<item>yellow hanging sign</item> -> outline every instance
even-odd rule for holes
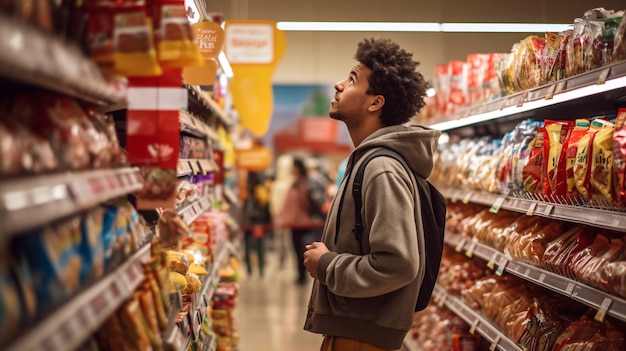
[[[234,73],[230,86],[234,106],[239,115],[242,127],[247,128],[254,136],[261,137],[268,131],[273,105],[272,77],[276,67],[286,50],[286,38],[283,32],[276,28],[276,22],[267,20],[233,20],[225,22],[225,32],[226,38],[224,50]]]

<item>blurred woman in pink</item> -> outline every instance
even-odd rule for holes
[[[286,195],[285,201],[278,216],[277,225],[280,228],[287,228],[291,229],[293,247],[296,257],[298,273],[297,284],[304,284],[306,281],[306,270],[303,261],[303,255],[307,244],[320,240],[324,224],[323,220],[313,218],[311,214],[311,204],[309,200],[309,181],[307,168],[303,160],[299,158],[293,158],[293,171],[294,180]]]

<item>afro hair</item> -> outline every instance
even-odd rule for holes
[[[425,103],[424,98],[426,94],[426,83],[421,73],[416,70],[419,62],[413,60],[413,54],[403,49],[396,43],[389,39],[365,39],[359,43],[354,59],[373,71],[368,80],[369,86],[368,94],[383,95],[385,99],[385,103],[381,116],[381,121],[384,126],[396,125],[405,123],[418,113]]]

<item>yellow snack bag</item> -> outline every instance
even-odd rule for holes
[[[118,74],[129,76],[158,76],[163,73],[158,63],[154,44],[151,19],[146,16],[143,6],[135,6],[118,13],[114,16],[114,29],[113,33],[114,51],[113,57],[114,65],[114,71]]]
[[[613,140],[614,124],[607,121],[596,135],[593,141],[593,156],[591,160],[591,175],[590,179],[591,187],[591,193],[593,202],[600,205],[613,205],[613,188],[612,183],[613,161]]]
[[[208,273],[204,267],[195,263],[192,263],[190,266],[189,272],[198,275],[207,275]]]
[[[154,20],[156,39],[156,44],[159,62],[170,67],[200,66],[204,64],[203,58],[194,41],[192,30],[187,18],[184,3],[179,0],[154,0],[152,3],[151,13]]]

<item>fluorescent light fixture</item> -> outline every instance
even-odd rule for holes
[[[371,32],[378,31],[419,32],[482,32],[515,33],[539,33],[548,31],[553,32],[559,32],[571,28],[570,24],[519,23],[447,23],[425,22],[291,22],[283,21],[277,23],[277,28],[284,31],[366,31]]]
[[[419,22],[412,23],[406,22],[322,22],[277,22],[277,28],[284,31],[400,31],[423,32],[439,32],[441,26],[439,23]]]
[[[441,32],[485,32],[508,33],[532,33],[555,32],[560,32],[568,29],[571,25],[567,24],[558,24],[536,23],[441,23]]]
[[[218,55],[218,61],[220,66],[224,72],[224,73],[228,78],[232,78],[234,75],[232,68],[229,63],[223,51]]]

